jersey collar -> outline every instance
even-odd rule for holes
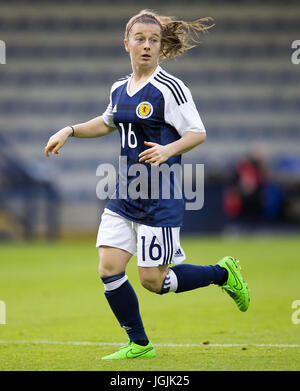
[[[126,91],[129,97],[132,97],[149,83],[157,74],[157,73],[161,71],[161,68],[158,64],[155,70],[152,74],[137,90],[130,94],[128,90],[128,87],[133,76],[133,73],[131,74],[129,79],[128,79],[126,87]]]

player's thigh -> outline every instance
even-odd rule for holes
[[[100,260],[99,267],[99,272],[101,277],[108,276],[124,272],[127,265],[131,257],[136,251],[136,233],[131,222],[118,214],[107,209],[105,209],[101,217],[101,222],[99,227],[96,246],[99,247],[99,256]]]
[[[132,256],[132,254],[122,249],[103,245],[99,247],[99,273],[101,277],[105,277],[117,274],[124,272],[129,261]]]
[[[143,267],[139,266],[138,268],[140,281],[143,286],[144,287],[149,290],[149,291],[158,293],[161,291],[162,285],[167,273],[168,269],[168,265],[159,265],[155,267]]]

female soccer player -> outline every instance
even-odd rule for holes
[[[190,91],[182,81],[166,72],[158,65],[160,58],[170,58],[184,53],[193,46],[188,43],[194,33],[205,31],[210,27],[204,24],[210,19],[205,18],[190,22],[179,21],[169,17],[159,15],[149,10],[143,10],[129,20],[126,26],[124,44],[131,60],[132,74],[116,81],[111,88],[110,102],[104,114],[84,123],[65,127],[51,137],[45,149],[46,157],[51,153],[56,155],[69,136],[82,138],[89,137],[101,137],[118,129],[121,140],[121,154],[125,167],[121,167],[115,194],[108,202],[102,216],[97,239],[100,261],[99,272],[104,285],[106,298],[115,316],[128,335],[129,343],[116,352],[102,359],[114,359],[155,357],[155,349],[146,334],[140,314],[137,296],[125,273],[127,265],[132,256],[136,253],[140,280],[143,286],[150,291],[160,294],[171,292],[183,292],[214,284],[221,286],[234,300],[241,311],[247,311],[249,304],[249,292],[240,272],[240,267],[233,257],[225,257],[215,265],[203,266],[182,263],[185,259],[185,254],[180,245],[179,233],[182,222],[184,207],[184,199],[173,196],[178,186],[179,175],[167,176],[165,169],[161,171],[159,181],[154,184],[152,169],[163,167],[172,168],[181,163],[181,155],[205,141],[206,135],[205,129],[193,101]],[[128,180],[125,190],[141,184],[141,175],[148,186],[148,197],[133,197],[129,190],[124,196],[123,181]],[[162,187],[169,184],[171,197],[162,197]],[[138,168],[140,175],[125,176],[132,169]]]

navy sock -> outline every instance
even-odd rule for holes
[[[190,264],[178,264],[171,268],[177,276],[178,286],[176,290],[176,293],[192,290],[212,284],[216,284],[221,285],[227,280],[227,270],[223,268],[218,265],[212,266],[213,265],[206,266],[202,266]]]
[[[116,283],[117,288],[115,289],[105,291],[105,296],[115,316],[121,325],[126,331],[131,342],[132,341],[144,341],[147,345],[148,341],[139,311],[139,305],[137,297],[133,288],[127,279],[118,287],[118,280],[125,279],[125,273],[120,273],[120,274],[102,278],[103,283],[107,286]]]

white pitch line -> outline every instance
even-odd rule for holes
[[[248,343],[242,344],[214,344],[209,343],[189,344],[160,343],[156,344],[153,344],[157,347],[172,347],[177,348],[204,347],[244,347],[248,346],[257,347],[269,347],[292,348],[299,348],[300,344],[259,344],[255,343],[249,344]],[[99,342],[77,341],[58,341],[40,340],[36,340],[28,341],[30,340],[16,341],[8,341],[0,340],[0,344],[36,344],[34,345],[42,344],[65,345],[73,345],[96,346],[120,346],[125,345],[125,343],[115,342]]]

